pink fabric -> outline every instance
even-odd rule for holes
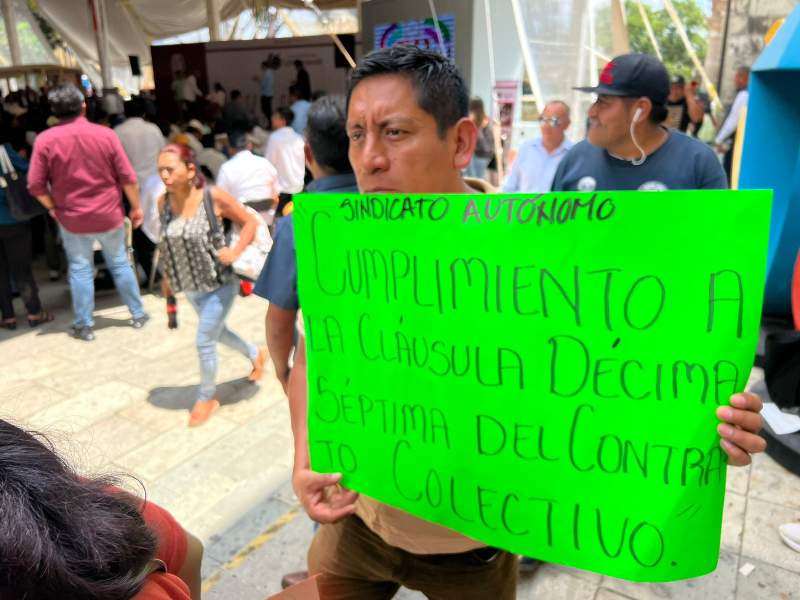
[[[33,196],[50,195],[55,203],[55,212],[58,220],[68,231],[79,234],[111,231],[121,226],[124,216],[121,198],[121,185],[137,184],[136,175],[117,136],[111,129],[90,123],[83,116],[63,122],[37,135],[28,173],[28,189]]]

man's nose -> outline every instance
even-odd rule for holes
[[[385,146],[380,138],[379,134],[368,134],[366,140],[364,151],[364,167],[366,172],[370,174],[388,169],[389,163]]]

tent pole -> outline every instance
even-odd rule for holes
[[[659,60],[663,62],[663,57],[661,53],[659,45],[655,36],[653,28],[646,11],[641,1],[642,0],[636,0],[639,11],[649,37]]]
[[[220,27],[220,19],[219,8],[217,0],[206,0],[207,22],[209,33],[210,41],[219,41],[220,37],[219,35]]]
[[[530,45],[528,41],[524,23],[522,11],[519,0],[510,0],[513,12],[516,30],[526,72],[537,107],[538,112],[544,110],[544,101],[538,77],[530,50]]]
[[[107,89],[111,89],[112,83],[109,48],[105,0],[89,0],[89,7],[92,13],[93,25],[96,41],[100,66],[102,84],[104,95]]]
[[[2,0],[2,9],[6,32],[10,53],[12,66],[22,65],[20,44],[17,29],[16,16],[14,8],[14,0]]]
[[[613,54],[616,56],[629,53],[630,51],[629,39],[625,21],[625,15],[621,0],[611,0],[611,10],[612,42]]]

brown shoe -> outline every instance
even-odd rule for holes
[[[212,399],[205,401],[197,401],[191,411],[188,426],[193,427],[199,426],[207,422],[212,415],[220,406],[219,400]]]
[[[263,376],[264,366],[269,356],[268,351],[266,347],[260,347],[256,358],[253,362],[253,369],[247,379],[251,382],[256,382]]]
[[[308,571],[299,571],[286,574],[282,577],[281,584],[282,590],[302,582],[309,577]]]

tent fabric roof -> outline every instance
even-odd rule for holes
[[[206,0],[105,0],[109,36],[110,56],[112,66],[127,66],[129,55],[138,55],[143,64],[150,64],[149,46],[153,40],[175,36],[199,29],[207,25]],[[84,0],[37,0],[37,9],[59,33],[80,58],[98,63],[92,18],[88,3]],[[252,0],[218,0],[221,20],[231,18],[252,6]],[[315,4],[322,10],[337,8],[353,8],[356,4],[356,0],[315,0]],[[302,0],[270,0],[270,4],[283,8],[301,8],[305,6]]]

